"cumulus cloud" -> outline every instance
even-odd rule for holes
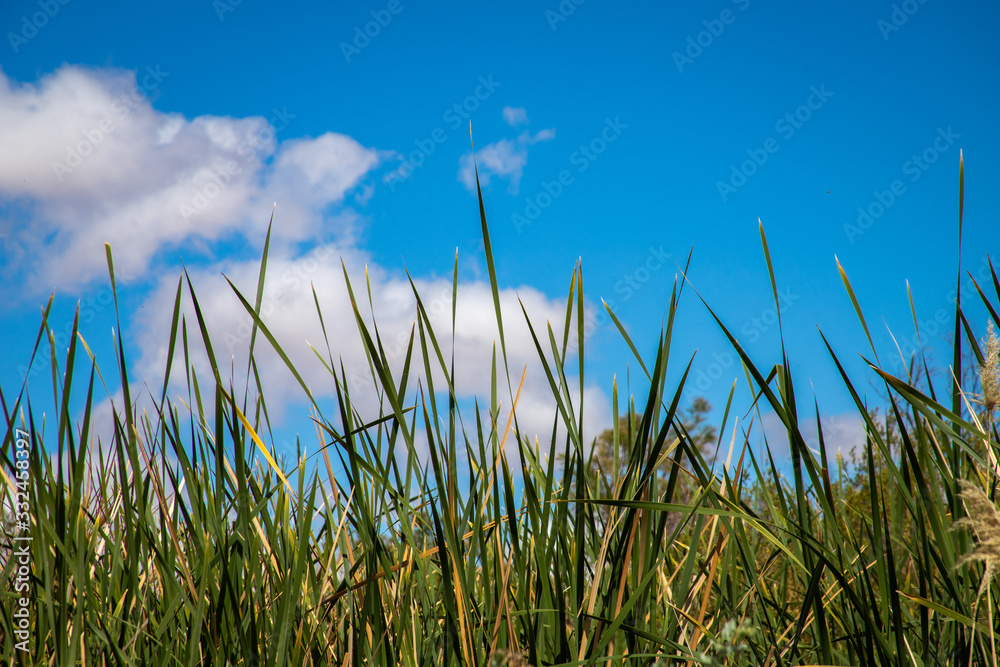
[[[534,135],[526,130],[514,140],[505,138],[488,145],[476,152],[475,156],[470,152],[460,157],[458,179],[470,193],[476,193],[476,167],[478,166],[480,184],[486,188],[494,176],[509,180],[508,192],[513,195],[518,194],[520,182],[527,160],[529,147],[537,143],[555,139],[555,128],[541,130]],[[526,111],[522,108],[504,107],[503,114],[505,121],[512,126],[528,122]]]
[[[526,132],[519,137],[518,141],[526,145],[530,146],[540,142],[551,140],[555,138],[555,128],[550,128],[548,129],[544,129],[533,135]]]
[[[278,144],[276,133],[295,118],[287,109],[275,110],[273,117],[236,118],[206,115],[192,119],[155,110],[150,99],[171,80],[159,67],[140,72],[64,66],[33,84],[14,83],[0,71],[0,201],[8,203],[7,213],[0,221],[0,232],[10,237],[5,279],[24,275],[29,291],[75,291],[105,273],[103,243],[113,243],[117,262],[124,274],[143,274],[160,253],[179,255],[182,244],[189,249],[239,235],[258,235],[275,198],[287,203],[286,218],[276,233],[277,241],[298,242],[317,232],[326,208],[343,200],[380,161],[377,152],[346,136],[333,133]]]
[[[520,125],[529,123],[526,108],[505,106],[502,110],[503,117],[506,123],[514,128]]]
[[[493,176],[510,179],[509,194],[517,194],[524,167],[527,162],[527,151],[524,146],[506,139],[502,139],[486,146],[478,152],[474,159],[472,153],[465,154],[460,160],[459,179],[471,193],[476,193],[476,167],[478,163],[480,184],[485,188],[489,185]]]
[[[276,110],[268,117],[238,118],[206,115],[191,119],[153,108],[156,89],[170,84],[169,74],[65,66],[29,85],[12,81],[0,72],[0,155],[0,232],[16,238],[17,249],[0,268],[8,282],[25,275],[29,291],[84,292],[88,283],[105,277],[104,242],[114,245],[117,271],[133,278],[120,287],[137,310],[126,314],[125,336],[134,350],[136,391],[151,408],[147,387],[159,388],[164,368],[181,252],[201,254],[199,263],[186,262],[223,374],[244,382],[252,320],[221,274],[227,275],[252,302],[260,263],[225,250],[237,239],[254,248],[261,242],[274,200],[278,201],[262,311],[264,318],[316,397],[333,406],[334,383],[310,346],[344,367],[361,411],[376,415],[378,402],[345,286],[341,260],[355,282],[355,294],[364,301],[370,288],[375,316],[393,371],[399,374],[416,317],[415,301],[407,275],[375,264],[352,232],[367,223],[349,203],[364,205],[375,193],[367,178],[385,155],[335,131],[313,138],[282,139],[282,130],[295,120],[287,109]],[[451,283],[445,279],[413,277],[437,328],[445,356],[455,355],[456,392],[462,401],[489,396],[492,356],[499,347],[490,286],[478,278],[460,285],[453,343],[451,335]],[[520,300],[544,337],[548,320],[557,328],[565,320],[564,303],[528,286],[501,290],[508,356],[515,386],[523,368],[529,368],[518,412],[525,433],[549,433],[555,408],[521,310]],[[280,422],[292,405],[302,405],[302,389],[267,341],[258,336],[254,359],[266,389],[271,418]],[[526,160],[527,146],[553,138],[551,129],[488,146],[481,154],[486,175],[511,179],[515,188]],[[609,406],[602,390],[585,387],[585,427],[592,437],[608,419]],[[201,349],[193,306],[185,294],[184,311],[193,350]],[[177,349],[170,396],[185,395],[183,361]],[[205,352],[193,360],[203,379],[211,377]],[[312,298],[314,287],[325,317],[325,336]],[[110,416],[110,398],[94,414]]]

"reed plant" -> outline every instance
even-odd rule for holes
[[[825,434],[817,405],[801,406],[785,348],[770,366],[758,366],[711,306],[705,305],[741,361],[741,372],[755,399],[748,413],[773,412],[785,429],[784,441],[753,448],[751,435],[727,427],[736,409],[731,392],[713,436],[721,458],[714,467],[705,459],[705,430],[689,431],[682,398],[692,361],[670,358],[679,299],[694,290],[676,281],[655,349],[643,356],[613,311],[607,310],[648,384],[646,395],[624,396],[612,385],[611,429],[600,457],[583,426],[585,302],[582,265],[572,270],[563,323],[528,322],[553,405],[551,438],[539,442],[517,419],[523,374],[509,367],[494,256],[481,192],[479,213],[499,336],[492,360],[491,390],[469,409],[456,391],[447,331],[435,330],[415,284],[416,320],[401,364],[391,364],[377,326],[366,315],[368,287],[347,281],[353,316],[380,399],[377,411],[363,410],[331,345],[315,349],[337,403],[328,417],[260,313],[271,235],[265,243],[256,295],[233,291],[253,321],[245,388],[219,357],[195,291],[186,275],[177,283],[162,386],[150,409],[139,410],[124,343],[116,342],[122,401],[114,407],[112,441],[95,441],[95,404],[105,381],[76,322],[67,352],[57,349],[46,307],[34,350],[50,357],[55,414],[42,419],[25,388],[0,388],[6,430],[2,448],[4,525],[0,643],[7,664],[40,665],[805,665],[997,665],[1000,541],[996,333],[974,331],[965,313],[980,305],[998,327],[999,278],[956,300],[952,361],[945,390],[932,384],[928,356],[918,352],[899,376],[881,365],[862,308],[844,268],[839,273],[872,349],[863,355],[887,399],[879,407],[865,402],[830,341],[822,338],[864,425],[866,444],[846,463]],[[253,351],[264,344],[274,349],[297,380],[321,438],[318,458],[281,467],[268,414],[268,380],[258,372]],[[763,226],[759,234],[780,324],[780,301]],[[72,413],[70,396],[85,395],[82,419]],[[117,290],[111,247],[107,251],[111,288]],[[211,373],[198,373],[200,353],[208,357]],[[965,179],[960,167],[959,237]],[[819,432],[816,450],[806,440],[811,428]],[[773,452],[791,451],[787,467]],[[27,566],[17,555],[30,544]],[[317,317],[328,318],[316,296]]]

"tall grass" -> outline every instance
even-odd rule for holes
[[[120,335],[117,348],[123,403],[115,409],[113,442],[93,443],[95,392],[104,381],[76,324],[68,351],[61,357],[45,310],[35,351],[49,349],[56,414],[43,425],[26,391],[0,390],[5,419],[3,506],[17,510],[16,428],[31,434],[27,492],[31,526],[21,532],[8,513],[5,534],[31,538],[28,592],[15,592],[18,541],[4,552],[0,639],[7,660],[32,665],[659,664],[996,665],[1000,521],[997,517],[996,343],[983,349],[956,299],[954,349],[948,394],[936,394],[926,357],[918,354],[902,378],[883,370],[873,343],[869,365],[888,395],[882,418],[862,399],[831,344],[823,338],[865,425],[867,443],[848,472],[833,459],[816,406],[800,407],[783,345],[779,362],[758,368],[715,312],[708,308],[739,357],[758,412],[772,410],[785,428],[792,466],[784,476],[770,447],[756,456],[746,435],[719,436],[728,466],[710,466],[683,425],[681,400],[690,360],[675,387],[666,381],[681,284],[675,284],[655,352],[643,358],[614,314],[607,310],[649,382],[646,396],[621,398],[613,385],[611,423],[631,414],[621,466],[605,475],[592,462],[592,442],[583,435],[584,331],[583,270],[573,270],[562,327],[528,323],[556,407],[551,440],[538,445],[516,420],[522,377],[508,368],[498,285],[481,193],[480,217],[499,334],[490,392],[464,419],[453,383],[455,360],[432,325],[416,287],[417,317],[401,369],[392,369],[377,328],[370,325],[345,269],[353,311],[382,407],[370,415],[355,406],[344,368],[331,352],[317,352],[337,401],[336,418],[327,418],[260,314],[270,240],[265,245],[256,295],[234,292],[253,319],[247,374],[253,384],[240,395],[217,356],[196,293],[185,277],[177,285],[163,386],[153,410],[137,410]],[[271,442],[266,379],[258,374],[253,349],[267,342],[301,383],[324,444],[320,465],[281,470]],[[994,271],[991,284],[974,287],[996,325],[1000,284]],[[27,652],[16,650],[22,596],[30,613]],[[69,396],[85,386],[83,420],[73,423]],[[869,327],[844,268],[842,280],[870,343]],[[763,227],[761,239],[780,323],[780,303]],[[182,376],[186,400],[168,398],[168,379]],[[211,376],[196,373],[195,349],[208,354]],[[971,367],[982,368],[982,396],[965,380]],[[811,422],[819,432],[818,452],[806,445]],[[110,283],[115,288],[114,261],[108,248]],[[731,392],[722,425],[734,408]],[[181,316],[188,301],[196,317]]]

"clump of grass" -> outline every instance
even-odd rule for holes
[[[792,463],[779,466],[772,441],[760,452],[728,422],[737,409],[730,394],[718,429],[689,431],[681,399],[692,361],[682,360],[681,380],[669,387],[672,333],[684,283],[674,285],[663,328],[650,355],[641,355],[622,323],[607,309],[649,385],[645,395],[621,397],[613,384],[610,424],[626,423],[609,433],[610,476],[583,431],[583,267],[573,269],[563,327],[527,322],[555,404],[551,439],[539,443],[517,422],[520,375],[510,373],[490,236],[480,194],[480,219],[499,335],[489,393],[465,416],[454,385],[454,359],[448,358],[415,286],[416,321],[400,368],[390,365],[378,328],[370,325],[347,277],[353,316],[381,402],[377,410],[362,410],[330,343],[316,356],[327,372],[336,407],[317,399],[261,317],[269,234],[255,296],[233,291],[252,319],[247,389],[220,364],[194,288],[183,276],[176,290],[163,384],[139,411],[123,343],[116,341],[122,400],[114,406],[112,442],[93,442],[95,390],[104,379],[76,325],[66,354],[57,350],[46,307],[37,340],[49,342],[56,415],[42,419],[26,391],[0,390],[7,430],[1,451],[4,467],[14,469],[14,428],[30,433],[29,500],[30,575],[27,591],[1,590],[0,640],[6,658],[28,665],[388,665],[803,664],[888,665],[993,664],[997,632],[992,620],[978,621],[979,602],[1000,603],[995,585],[1000,520],[988,493],[996,487],[995,424],[988,438],[961,411],[957,386],[950,406],[939,402],[929,372],[897,378],[880,367],[874,344],[869,365],[889,397],[878,413],[862,399],[829,340],[823,339],[863,422],[867,440],[849,474],[834,470],[817,405],[818,451],[809,448],[804,434],[808,411],[799,405],[786,350],[768,367],[754,361],[713,309],[708,309],[738,355],[754,400],[754,420],[770,409],[783,425]],[[278,466],[267,402],[267,382],[256,370],[254,347],[267,341],[299,381],[318,431],[319,465]],[[997,337],[990,332],[981,379],[985,405],[995,406]],[[956,303],[955,369],[975,342],[961,301]],[[18,621],[11,613],[22,595],[29,601],[27,652],[15,651]],[[712,468],[703,453],[709,433],[728,464]],[[0,505],[14,507],[19,489],[6,471]],[[843,267],[842,279],[863,331],[869,327]],[[763,226],[761,240],[780,322],[780,303]],[[74,425],[69,399],[84,394],[84,420]],[[0,573],[12,582],[18,564],[6,553]],[[166,385],[174,369],[183,380],[177,400]],[[209,358],[210,372],[199,373],[195,349]],[[108,249],[109,273],[117,310],[114,261]],[[995,305],[980,291],[985,308],[995,320]],[[319,322],[329,316],[315,292]],[[4,533],[13,539],[17,523],[4,523]]]

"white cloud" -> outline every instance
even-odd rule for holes
[[[487,145],[476,154],[475,161],[472,153],[464,154],[460,160],[459,179],[471,193],[476,193],[476,167],[478,163],[480,184],[484,188],[489,185],[493,176],[510,179],[509,190],[511,194],[517,194],[524,167],[527,162],[527,151],[525,147],[507,139],[501,139],[500,141]]]
[[[236,118],[206,115],[192,119],[154,109],[148,97],[157,91],[148,87],[155,80],[143,74],[144,89],[138,89],[134,72],[64,66],[34,84],[18,84],[0,73],[0,199],[12,203],[9,219],[0,219],[0,231],[11,237],[6,279],[25,275],[28,291],[74,291],[106,273],[103,243],[112,242],[117,264],[125,275],[144,273],[161,253],[174,254],[240,234],[257,238],[275,198],[286,203],[286,218],[275,234],[278,242],[298,242],[319,231],[323,209],[342,200],[380,160],[377,153],[346,136],[332,133],[277,144],[274,127],[264,117]],[[169,73],[162,73],[155,86],[170,86]]]
[[[513,127],[524,124],[525,125],[529,123],[526,108],[505,106],[502,110],[503,117],[506,123]]]
[[[385,155],[339,133],[279,142],[276,133],[286,121],[208,116],[191,119],[155,110],[147,97],[135,94],[135,73],[65,66],[35,84],[21,85],[0,76],[0,199],[18,210],[0,221],[0,232],[15,235],[22,251],[2,270],[29,275],[31,289],[74,291],[105,275],[104,241],[113,243],[118,272],[147,278],[122,285],[125,302],[140,304],[126,319],[125,338],[137,352],[132,375],[138,395],[158,391],[164,370],[180,253],[205,248],[201,262],[187,264],[224,378],[233,370],[239,387],[245,379],[251,319],[220,272],[229,277],[252,302],[260,263],[222,254],[223,244],[240,237],[254,247],[261,243],[274,200],[278,200],[262,315],[316,396],[332,407],[335,385],[306,342],[328,355],[312,295],[313,285],[322,307],[333,361],[343,363],[360,409],[374,415],[378,408],[339,262],[346,264],[359,300],[366,301],[368,278],[378,324],[392,368],[398,375],[415,318],[415,302],[407,276],[375,264],[351,232],[365,223],[344,201],[368,202],[373,186],[364,179]],[[508,355],[515,388],[522,368],[529,367],[518,413],[525,433],[550,432],[555,408],[517,299],[521,299],[543,337],[546,320],[559,327],[565,318],[564,303],[527,286],[501,289]],[[478,278],[460,285],[454,339],[456,392],[464,402],[476,395],[488,401],[493,351],[499,347],[490,286]],[[258,335],[255,355],[272,419],[277,422],[302,400],[302,390],[268,342]],[[516,188],[530,144],[552,138],[551,130],[488,146],[482,153],[486,174],[511,179]],[[437,326],[444,355],[451,355],[451,284],[446,279],[413,277]],[[608,403],[600,388],[586,386],[586,431],[592,437],[608,420]],[[203,349],[194,312],[185,288],[184,313],[193,350]],[[183,357],[177,348],[171,396],[183,392]],[[192,360],[204,382],[212,377],[203,351]],[[107,401],[94,414],[110,415]],[[466,427],[474,428],[473,415],[466,413]]]
[[[550,128],[548,129],[544,129],[540,131],[533,136],[526,132],[520,136],[518,140],[530,146],[540,142],[551,140],[555,138],[555,128]]]
[[[493,176],[509,179],[508,193],[515,195],[519,192],[519,186],[527,160],[529,147],[539,142],[552,140],[555,136],[555,129],[544,129],[533,135],[525,131],[515,140],[503,139],[487,145],[475,154],[475,161],[471,152],[461,156],[458,179],[471,193],[476,193],[476,167],[478,163],[480,185],[484,188],[489,185]]]

